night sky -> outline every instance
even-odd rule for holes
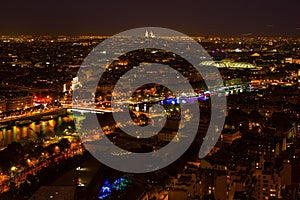
[[[111,0],[107,1],[99,0],[54,0],[50,1],[36,0],[2,0],[0,5],[1,9],[0,14],[0,34],[58,34],[111,35],[128,29],[146,26],[155,26],[169,28],[191,35],[237,36],[247,33],[253,33],[254,36],[287,36],[300,37],[300,0],[254,0],[250,1],[240,0],[186,0],[182,1],[176,0],[171,1],[163,0]]]

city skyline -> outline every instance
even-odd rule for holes
[[[0,113],[0,199],[44,199],[48,197],[55,199],[99,199],[162,200],[207,199],[260,199],[264,198],[291,199],[299,196],[300,130],[300,101],[299,97],[300,79],[300,54],[299,39],[285,38],[262,38],[238,37],[233,38],[205,37],[192,38],[201,44],[214,61],[206,59],[200,64],[207,67],[216,66],[220,72],[224,86],[220,88],[226,97],[226,118],[219,137],[213,137],[216,144],[206,157],[200,159],[198,154],[206,138],[211,121],[212,97],[215,93],[210,91],[196,70],[182,56],[163,50],[143,49],[120,54],[118,46],[112,44],[104,51],[98,51],[105,56],[111,47],[118,57],[107,68],[93,94],[89,96],[89,90],[85,90],[84,80],[98,80],[97,75],[84,67],[82,76],[76,76],[82,66],[87,66],[84,61],[88,54],[97,45],[105,42],[106,37],[93,36],[71,37],[31,36],[9,37],[0,37],[1,54]],[[151,173],[126,173],[97,160],[91,154],[96,147],[104,154],[119,159],[126,158],[133,153],[149,153],[165,148],[171,141],[182,146],[182,142],[191,137],[192,127],[198,127],[197,133],[191,145],[182,157],[167,167]],[[192,92],[185,92],[179,83],[178,76],[174,79],[180,91],[177,96],[170,87],[160,83],[142,85],[135,90],[130,97],[126,97],[128,84],[132,77],[125,78],[128,72],[137,69],[144,71],[141,67],[147,63],[153,63],[165,65],[177,71],[187,79],[193,88]],[[142,35],[134,42],[128,42],[129,36],[120,37],[120,45],[133,45],[152,40],[156,44],[162,38],[175,42],[179,42],[178,36],[163,37],[155,28],[149,28],[138,33]],[[144,127],[151,124],[164,125],[160,132],[146,139],[140,132],[135,138],[125,130],[132,130],[133,125]],[[181,108],[182,104],[188,108],[196,102],[202,112],[199,121],[193,116],[189,108],[185,113]],[[118,113],[122,116],[127,109],[131,118],[122,122],[114,119],[113,114]],[[141,75],[166,77],[162,70],[154,70]],[[110,148],[105,138],[109,139],[118,148],[110,153],[106,153]],[[125,80],[126,84],[117,90],[115,86],[119,80]],[[193,54],[192,45],[183,45],[191,57]],[[189,134],[182,134],[178,131],[180,127],[188,130]],[[121,101],[115,101],[113,94],[121,98]],[[210,80],[214,80],[215,74],[210,72]],[[156,107],[163,106],[162,114]],[[100,122],[94,127],[91,121]],[[117,109],[113,108],[113,103],[117,103]],[[166,117],[166,122],[162,121],[162,117]],[[82,95],[87,98],[79,99]],[[128,170],[135,169],[135,165]]]
[[[113,200],[117,199],[132,200],[181,200],[300,199],[300,23],[299,0],[263,0],[241,1],[237,0],[159,1],[121,1],[77,0],[69,1],[5,0],[1,2],[0,25],[0,200],[22,199],[39,200],[49,199],[80,200]]]

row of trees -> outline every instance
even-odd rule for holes
[[[20,165],[22,166],[26,166],[26,159],[29,158],[36,158],[40,157],[42,153],[48,153],[49,155],[53,154],[55,150],[54,150],[57,145],[61,151],[63,151],[68,148],[70,147],[70,143],[68,139],[62,138],[58,143],[52,144],[45,148],[40,144],[37,144],[31,141],[29,141],[25,139],[20,143],[14,142],[10,144],[2,151],[0,151],[0,169],[4,172],[9,172],[12,166],[16,166]]]

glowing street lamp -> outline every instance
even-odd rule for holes
[[[30,167],[31,163],[31,160],[29,159],[27,159],[27,163]]]
[[[14,172],[15,171],[17,170],[17,167],[13,166],[12,166],[10,170]]]
[[[60,150],[60,149],[57,145],[55,148],[56,153],[57,152],[61,151]]]

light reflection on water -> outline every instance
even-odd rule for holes
[[[20,142],[23,140],[27,139],[34,142],[41,136],[46,138],[51,137],[62,134],[67,132],[66,128],[67,129],[76,130],[73,121],[73,115],[68,115],[64,116],[59,116],[56,118],[45,120],[34,121],[26,120],[20,121],[20,124],[10,125],[4,126],[0,128],[0,149],[5,147],[13,142]]]

